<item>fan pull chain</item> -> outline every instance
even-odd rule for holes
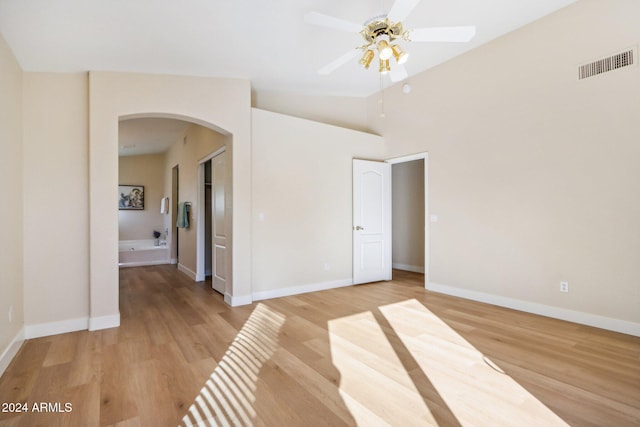
[[[380,89],[380,97],[379,101],[380,105],[380,118],[385,118],[384,99],[383,73],[379,73]],[[380,0],[381,10],[380,14],[381,13],[382,15],[386,15],[385,6],[385,0]]]
[[[383,80],[383,76],[380,72],[379,76],[380,80],[380,97],[379,101],[380,105],[380,117],[383,118],[385,117],[384,102],[384,95]]]

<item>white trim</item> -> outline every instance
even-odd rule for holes
[[[178,260],[176,258],[172,258],[169,262],[169,264],[174,265],[178,264]]]
[[[197,162],[200,164],[202,164],[210,160],[226,151],[226,146],[224,146],[202,158]]]
[[[424,285],[425,289],[429,286],[430,280],[430,229],[429,186],[429,160],[428,151],[424,153],[424,216],[425,214],[424,223],[424,242],[425,246],[424,251]]]
[[[252,299],[251,295],[247,296],[243,296],[235,297],[231,295],[225,293],[224,298],[224,302],[233,307],[252,304]]]
[[[430,283],[428,290],[449,295],[481,302],[553,318],[613,331],[636,336],[640,336],[640,323],[636,323],[562,308],[535,303],[481,292],[468,290],[447,285],[434,283]]]
[[[81,318],[72,319],[29,325],[25,325],[25,338],[30,339],[78,331],[83,330],[87,330],[89,326],[89,320],[86,316]]]
[[[205,281],[205,263],[204,259],[205,253],[205,223],[204,219],[205,215],[205,187],[204,183],[205,177],[205,164],[206,160],[199,162],[197,174],[197,204],[198,208],[197,213],[196,236],[196,272],[192,277],[196,282]]]
[[[0,355],[0,375],[1,377],[21,347],[25,339],[25,331],[23,326]]]
[[[425,270],[425,268],[421,266],[416,266],[398,263],[393,263],[392,266],[395,269],[417,273],[421,273],[424,274]]]
[[[103,316],[97,317],[89,317],[89,331],[93,331],[112,328],[119,327],[120,325],[120,314],[118,313],[114,315]]]
[[[353,280],[351,278],[332,281],[309,284],[290,287],[264,291],[253,293],[253,300],[256,301],[295,295],[306,293],[326,290],[354,285],[353,284]]]
[[[136,262],[120,263],[117,265],[121,268],[133,267],[144,266],[159,265],[166,264],[170,264],[170,261],[166,260],[157,260],[155,261],[144,261]]]
[[[178,270],[184,273],[192,279],[192,280],[197,281],[196,278],[196,273],[187,267],[180,263],[178,263],[177,266]]]
[[[422,153],[418,153],[410,155],[399,157],[394,158],[385,160],[386,163],[394,164],[407,162],[415,160],[426,159],[428,158],[428,152],[420,152]]]
[[[430,247],[429,243],[430,229],[429,193],[429,152],[423,152],[414,154],[388,159],[385,162],[392,164],[404,163],[406,162],[423,159],[424,161],[424,212],[425,216],[424,221],[424,242],[425,246],[424,251],[424,265],[422,273],[424,274],[424,286],[427,290],[429,286]]]

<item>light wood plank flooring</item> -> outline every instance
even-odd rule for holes
[[[389,425],[490,426],[636,426],[640,425],[640,338],[620,334],[432,293],[422,289],[423,275],[394,271],[395,280],[265,301],[232,309],[206,284],[195,284],[171,266],[128,268],[120,271],[121,328],[92,332],[85,331],[28,340],[0,380],[0,403],[27,403],[30,413],[0,413],[0,426],[151,426],[214,425],[295,426]],[[32,412],[33,403],[53,403],[54,412]],[[73,410],[64,413],[67,402]]]

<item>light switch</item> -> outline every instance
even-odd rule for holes
[[[438,222],[439,218],[440,217],[436,214],[431,214],[430,217],[430,222],[434,223]]]
[[[259,222],[263,222],[264,220],[264,213],[260,212],[259,214],[258,212],[258,220]]]

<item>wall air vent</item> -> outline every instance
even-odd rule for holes
[[[637,48],[632,48],[616,54],[582,65],[578,67],[578,78],[580,80],[600,74],[611,71],[628,66],[636,64],[638,60],[637,55]]]

